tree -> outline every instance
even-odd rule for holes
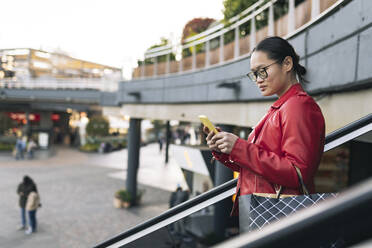
[[[206,30],[207,30],[210,25],[214,22],[215,22],[215,19],[211,18],[195,18],[185,24],[183,31],[182,38],[181,40],[182,44],[185,44],[185,40]],[[193,47],[188,48],[182,51],[184,57],[189,56],[193,53],[192,52]],[[205,49],[204,44],[200,44],[196,46],[196,53],[203,52],[204,52]]]
[[[258,1],[256,0],[224,0],[223,2],[224,8],[223,12],[224,16],[224,20],[227,24],[229,20],[229,19],[237,15],[243,11],[248,8],[256,2]]]
[[[215,22],[215,19],[211,18],[195,18],[190,21],[184,26],[182,37],[182,44],[184,44],[184,42],[186,39],[191,37],[204,31],[214,22]]]
[[[169,44],[170,44],[170,40],[164,37],[161,37],[160,39],[160,43],[158,43],[149,47],[146,51],[148,51],[155,48],[165,46]],[[155,63],[153,58],[147,58],[149,59],[145,59],[145,61],[138,60],[137,62],[138,66],[140,66],[144,63],[146,65]],[[167,58],[167,55],[163,55],[156,58],[158,63],[165,62]],[[175,55],[174,53],[170,53],[170,61],[174,61],[175,59]]]
[[[87,134],[93,136],[107,136],[109,132],[109,121],[105,118],[102,116],[93,116],[89,121],[86,128]]]
[[[239,14],[243,11],[248,8],[252,5],[258,1],[256,0],[224,0],[223,2],[224,8],[223,12],[224,16],[224,20],[225,26],[228,26],[232,23],[229,23],[229,19]],[[274,19],[276,20],[287,13],[288,13],[288,4],[289,0],[279,0],[275,3],[274,12]],[[268,25],[268,11],[264,11],[256,16],[255,22],[256,26],[256,31],[263,27]],[[250,22],[246,22],[239,27],[240,33],[240,37],[243,37],[249,34],[251,26]],[[226,44],[230,42],[234,41],[234,31],[229,31],[231,32],[226,33],[224,37],[224,43]],[[305,0],[295,0],[295,6],[301,3]]]

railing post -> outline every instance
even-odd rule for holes
[[[224,35],[223,33],[220,37],[220,44],[219,59],[219,64],[222,64],[224,61]]]
[[[179,62],[179,69],[178,73],[182,73],[183,69],[183,58],[182,56]]]
[[[210,65],[210,40],[207,40],[206,43],[206,53],[205,62],[205,66],[207,69]]]
[[[196,68],[196,45],[195,45],[191,48],[193,48],[192,51],[192,70],[195,70]]]
[[[274,30],[274,11],[273,9],[274,7],[272,3],[269,8],[269,12],[268,29],[268,36],[273,36],[275,35]]]
[[[169,74],[170,72],[170,54],[167,54],[166,57],[166,73],[164,74]]]
[[[250,50],[252,51],[254,47],[255,49],[256,43],[256,30],[255,19],[255,15],[253,18],[252,16],[251,23],[250,40]]]
[[[295,29],[295,0],[289,0],[289,5],[288,22],[288,33],[292,33]]]
[[[311,3],[311,19],[313,19],[317,17],[320,13],[320,0],[312,0]]]
[[[156,77],[158,73],[157,74],[158,68],[158,57],[154,57],[154,69],[153,76]]]
[[[144,59],[141,66],[140,65],[141,78],[144,78],[145,76],[145,59]]]
[[[235,41],[234,46],[234,57],[235,59],[239,57],[240,50],[239,43],[240,38],[239,33],[239,26],[237,26],[234,31],[234,37],[235,35],[234,43]]]

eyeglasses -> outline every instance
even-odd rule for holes
[[[252,71],[246,74],[253,82],[256,82],[258,77],[259,77],[264,80],[265,79],[268,77],[268,74],[266,69],[272,65],[279,63],[277,61],[273,63],[259,69],[255,71]]]

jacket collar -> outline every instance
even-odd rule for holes
[[[295,95],[300,92],[304,92],[302,87],[300,83],[297,83],[293,85],[278,99],[278,100],[274,102],[274,103],[271,107],[276,109],[281,107],[281,105],[287,101],[290,97]]]

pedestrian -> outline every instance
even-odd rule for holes
[[[159,149],[159,153],[163,152],[162,151],[164,140],[162,133],[159,133],[158,138]]]
[[[255,82],[263,96],[270,96],[274,95],[279,96],[265,116],[254,128],[247,140],[242,139],[235,135],[221,130],[216,134],[204,127],[203,131],[208,134],[206,141],[215,158],[234,171],[240,172],[236,191],[238,196],[232,210],[232,215],[238,215],[239,200],[242,196],[257,193],[277,196],[280,188],[283,195],[301,195],[300,181],[297,173],[301,174],[303,181],[310,193],[315,192],[314,180],[324,148],[325,136],[325,122],[321,110],[317,104],[303,89],[300,83],[305,82],[304,77],[306,70],[299,62],[299,57],[289,42],[279,37],[270,37],[261,41],[253,51],[250,60],[250,67],[251,71],[247,74],[251,80]]]
[[[28,196],[32,189],[32,187],[34,184],[33,180],[28,176],[26,174],[23,178],[23,181],[18,185],[17,189],[17,193],[19,197],[19,204],[21,211],[21,225],[18,230],[22,230],[26,229],[27,225],[26,212],[26,204]]]
[[[37,220],[36,216],[37,208],[39,208],[41,206],[40,201],[40,197],[38,193],[36,184],[33,184],[28,195],[26,205],[26,209],[28,214],[29,220],[29,226],[25,233],[29,235],[37,231]]]
[[[17,160],[22,159],[24,158],[23,149],[23,142],[21,138],[22,137],[17,137],[15,148],[15,159]]]
[[[176,190],[177,191],[172,192],[170,197],[169,206],[171,208],[180,204],[188,200],[189,198],[189,193],[188,191],[184,191],[180,185],[178,183]],[[181,236],[185,236],[186,235],[185,224],[185,219],[183,218],[176,222],[172,225],[170,225],[170,228],[171,232],[174,232]]]
[[[30,159],[33,159],[34,157],[34,151],[37,146],[33,139],[31,138],[30,138],[27,144],[27,148],[26,149],[27,153],[27,157]]]

